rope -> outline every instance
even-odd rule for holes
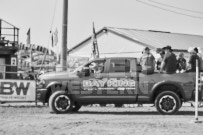
[[[191,15],[178,12],[171,10],[160,7],[146,2],[139,0],[136,1],[146,5],[156,8],[166,11],[171,12],[177,14],[186,16],[198,19],[203,19],[203,17],[195,16]]]
[[[176,9],[185,11],[190,12],[196,13],[203,14],[203,12],[191,10],[177,7],[166,4],[162,3],[152,0],[148,0],[148,1],[161,5],[169,7]]]
[[[45,53],[44,58],[41,65],[39,72],[41,71],[41,68],[43,64],[45,59],[46,59],[46,56],[50,48],[49,47],[51,35],[54,21],[55,19],[56,9],[58,0],[55,0],[54,9],[53,13],[52,20],[50,28],[50,32],[48,40],[48,49]]]

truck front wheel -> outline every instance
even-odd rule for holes
[[[181,105],[181,101],[179,97],[175,92],[169,91],[164,91],[160,93],[159,93],[155,100],[155,105],[157,110],[160,114],[167,115],[171,115],[176,113],[179,109]]]
[[[69,95],[64,91],[58,91],[54,93],[50,96],[49,101],[49,106],[52,112],[57,113],[66,113],[71,112],[73,105],[72,101]]]

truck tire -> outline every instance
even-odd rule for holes
[[[181,105],[181,101],[179,96],[174,92],[170,91],[164,91],[160,93],[159,93],[156,98],[155,101],[155,106],[157,110],[160,114],[167,115],[171,115],[176,113],[179,109]]]
[[[74,104],[72,110],[70,111],[74,112],[77,112],[82,106],[83,105]]]
[[[69,95],[64,91],[59,91],[55,92],[50,96],[49,101],[49,106],[52,112],[59,114],[71,112],[73,105],[72,101]]]

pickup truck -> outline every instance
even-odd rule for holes
[[[157,110],[161,114],[168,115],[175,114],[181,107],[183,102],[194,101],[195,89],[195,72],[177,73],[171,74],[167,74],[155,72],[155,73],[148,75],[141,72],[140,67],[136,58],[111,58],[103,58],[95,59],[87,63],[82,66],[71,72],[57,72],[44,74],[40,76],[37,85],[37,99],[44,103],[48,103],[52,112],[57,113],[62,113],[75,112],[79,110],[82,105],[93,104],[133,104],[137,103],[146,104],[154,104]],[[202,100],[203,95],[202,93],[203,87],[200,85],[199,94],[199,100]]]

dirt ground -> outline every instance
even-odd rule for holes
[[[106,107],[96,107],[98,106],[91,107],[87,106],[82,108],[78,113],[66,114],[51,114],[49,108],[45,106],[41,106],[35,107],[34,104],[7,104],[0,105],[0,135],[46,135],[44,134],[51,135],[63,135],[67,134],[76,135],[85,134],[89,135],[94,134],[106,135],[108,134],[112,135],[116,134],[117,135],[122,134],[126,135],[130,134],[149,135],[202,135],[203,133],[203,123],[198,124],[193,122],[194,120],[194,108],[190,107],[190,104],[184,104],[180,111],[176,115],[168,116],[159,115],[156,111],[155,107],[151,107],[151,105],[144,105],[144,107],[130,107],[116,108],[110,105]],[[199,108],[199,121],[203,120],[203,108]]]

